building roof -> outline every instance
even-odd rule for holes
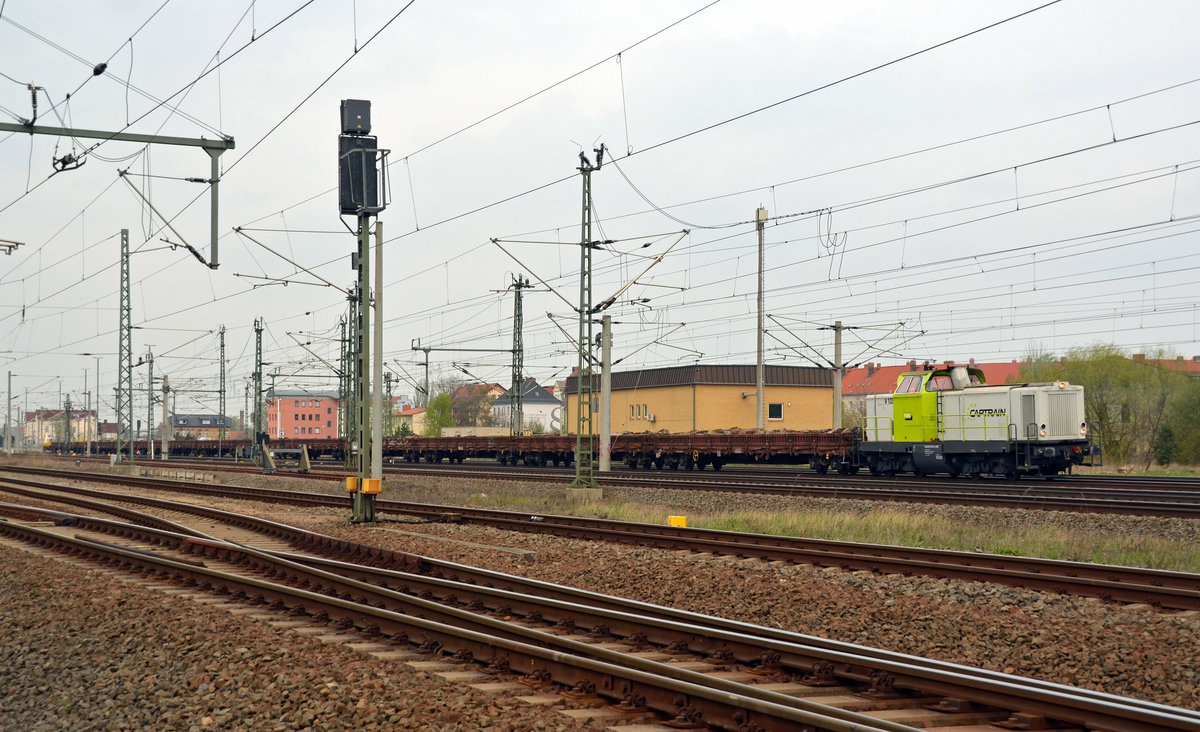
[[[422,407],[408,407],[396,413],[397,416],[414,416],[426,412],[426,408]]]
[[[211,427],[216,428],[221,426],[219,416],[215,414],[171,414],[170,419],[172,427]],[[224,416],[226,429],[233,427],[233,421],[231,417]]]
[[[339,393],[335,391],[330,391],[285,389],[273,390],[268,389],[266,392],[266,398],[294,398],[298,399],[303,398],[330,399],[336,400],[340,399]]]
[[[753,386],[757,383],[756,365],[733,365],[697,364],[691,365],[612,373],[612,390],[629,390],[643,388],[700,385],[722,385]],[[829,388],[833,385],[831,370],[810,367],[770,364],[764,367],[764,383],[769,386],[803,386]],[[573,375],[566,380],[566,391],[578,393],[577,377]],[[599,374],[593,374],[594,389],[599,390]]]
[[[489,383],[475,382],[477,383],[465,384],[458,387],[451,392],[451,397],[461,397],[466,396],[477,390],[486,389],[487,394],[494,397],[506,392],[505,388],[500,384],[495,382]]]
[[[522,400],[523,404],[561,404],[561,400],[557,398],[545,388],[537,384],[536,380],[529,378],[524,381]],[[507,407],[511,405],[510,389],[494,399],[493,407]]]
[[[886,366],[875,364],[846,369],[842,382],[843,395],[887,394],[894,391],[899,376],[903,373],[922,369],[924,365],[911,361],[904,365]],[[971,359],[965,363],[949,361],[944,364],[932,364],[931,367],[965,366],[981,369],[986,384],[997,384],[1014,383],[1019,380],[1020,365],[1018,361],[994,363],[978,363]]]
[[[60,416],[64,413],[64,409],[39,409],[25,412],[25,422],[37,421],[39,419],[44,421],[52,419]],[[72,419],[92,418],[96,416],[95,410],[73,409],[71,411]]]
[[[1144,363],[1158,366],[1169,370],[1176,371],[1193,375],[1200,375],[1200,355],[1193,356],[1189,359],[1186,359],[1182,356],[1178,356],[1173,359],[1147,359],[1145,354],[1133,354],[1132,360],[1139,363]]]

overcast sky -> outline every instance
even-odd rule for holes
[[[180,412],[216,411],[218,327],[226,326],[230,413],[239,412],[253,359],[253,320],[265,319],[264,358],[280,387],[331,388],[330,369],[308,351],[335,364],[346,295],[233,231],[234,226],[340,288],[351,285],[353,236],[337,215],[338,101],[369,99],[379,145],[390,150],[391,203],[380,216],[385,236],[385,351],[391,370],[420,378],[422,357],[410,345],[497,349],[497,353],[433,351],[433,372],[508,383],[514,296],[502,292],[518,273],[554,288],[524,294],[526,371],[544,384],[567,374],[577,357],[549,313],[573,336],[578,291],[581,187],[578,153],[606,145],[605,164],[591,176],[599,239],[614,241],[594,252],[595,300],[607,298],[636,277],[611,308],[619,370],[685,363],[754,363],[757,272],[756,207],[765,207],[767,361],[800,365],[833,358],[832,334],[820,325],[843,322],[846,361],[1007,360],[1100,342],[1138,353],[1161,348],[1188,358],[1200,354],[1200,144],[1200,5],[1193,2],[776,2],[749,0],[575,3],[285,0],[109,2],[0,1],[0,122],[33,117],[28,83],[37,85],[37,125],[236,140],[221,160],[219,270],[208,270],[175,243],[183,239],[210,257],[207,186],[183,180],[209,177],[209,156],[195,148],[0,133],[0,239],[23,243],[0,262],[0,374],[11,369],[16,406],[57,406],[60,391],[78,402],[94,387],[98,355],[103,417],[111,417],[118,344],[119,230],[130,229],[134,354],[156,353],[155,375],[169,374]],[[53,161],[71,154],[84,166],[55,174]],[[133,183],[178,233],[170,231],[128,184]]]

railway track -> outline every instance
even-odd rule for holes
[[[1113,602],[1146,604],[1166,610],[1200,610],[1200,577],[1189,573],[1026,557],[765,535],[564,516],[538,515],[497,510],[380,500],[375,505],[381,514],[403,515],[433,521],[455,521],[515,531],[727,555],[885,573],[916,574],[945,579],[994,582],[1033,589],[1094,597]],[[256,500],[295,505],[346,508],[347,499],[326,494],[188,483],[179,481],[59,472],[54,477],[67,477],[215,497]],[[46,484],[41,479],[0,478],[0,485],[10,492],[44,498],[48,489],[69,504],[94,506],[97,500],[115,500],[223,520],[223,512],[146,496],[114,495],[91,489]],[[276,526],[268,526],[270,532],[283,531]],[[235,519],[246,525],[245,517]]]
[[[600,481],[616,481],[652,476],[692,483],[765,483],[783,486],[810,485],[861,487],[891,486],[941,490],[950,490],[963,487],[987,490],[1000,488],[1011,492],[1066,495],[1083,490],[1114,491],[1111,495],[1118,496],[1127,491],[1147,491],[1165,498],[1177,493],[1200,493],[1200,478],[1178,477],[1150,477],[1100,474],[1056,476],[1053,480],[1030,479],[1011,481],[996,477],[977,479],[952,478],[942,475],[918,477],[900,475],[888,476],[821,474],[800,466],[763,464],[754,466],[725,466],[721,471],[634,469],[615,464],[612,471],[596,475]],[[518,466],[504,466],[491,461],[468,460],[462,463],[408,463],[396,460],[385,464],[384,474],[457,475],[482,474],[489,478],[555,482],[574,477],[574,468]],[[198,469],[261,474],[261,469],[245,461],[217,458],[203,459],[185,458],[166,461],[147,461],[138,464],[153,467],[193,467]],[[339,462],[313,461],[311,472],[301,474],[282,469],[277,474],[325,480],[341,480],[349,470]],[[63,458],[96,464],[107,463],[106,458]]]
[[[911,503],[930,503],[1008,508],[1200,519],[1200,490],[1175,489],[1157,490],[1089,485],[1074,481],[1067,484],[1027,481],[1021,482],[834,476],[801,476],[751,479],[714,473],[703,478],[693,477],[701,474],[629,472],[596,479],[599,486],[712,491],[773,495],[803,496]],[[568,473],[551,469],[525,469],[472,466],[437,467],[421,465],[386,470],[385,476],[479,477],[491,480],[566,483]],[[346,473],[323,473],[287,474],[287,476],[327,481],[343,481]],[[206,464],[171,462],[150,464],[157,468],[192,467]],[[224,471],[262,474],[255,467],[223,467]]]
[[[210,599],[214,596],[270,608],[270,615],[298,626],[333,626],[347,640],[378,642],[381,651],[410,659],[454,659],[462,671],[457,675],[517,693],[557,694],[584,708],[608,704],[601,719],[611,722],[656,721],[662,729],[700,727],[739,730],[815,729],[901,732],[919,727],[951,727],[962,732],[1005,726],[1113,731],[1200,730],[1200,713],[1146,702],[692,614],[404,554],[334,540],[339,561],[311,555],[319,540],[295,539],[307,548],[303,555],[257,549],[214,539],[195,529],[183,533],[70,514],[5,505],[10,520],[0,521],[1,536],[128,572],[150,573],[151,581],[172,594]]]
[[[995,476],[978,479],[954,478],[943,475],[919,477],[900,475],[890,476],[819,474],[803,466],[777,464],[741,465],[726,465],[719,471],[638,469],[614,463],[612,470],[597,477],[621,478],[653,475],[698,481],[709,480],[719,482],[745,478],[785,484],[789,482],[818,482],[831,485],[868,486],[880,484],[934,486],[942,485],[993,486],[1019,486],[1024,490],[1036,490],[1040,487],[1077,489],[1100,488],[1158,491],[1165,494],[1178,491],[1200,493],[1200,478],[1185,477],[1112,475],[1108,474],[1060,475],[1051,479],[1027,479],[1012,481]],[[394,460],[385,464],[384,472],[390,474],[486,473],[489,477],[501,478],[511,473],[522,477],[544,475],[561,479],[575,474],[570,467],[501,465],[488,460],[470,460],[460,463],[410,463]],[[220,458],[177,458],[167,461],[146,461],[138,464],[152,466],[185,466],[201,469],[260,474],[262,470],[249,462]],[[345,476],[347,469],[341,462],[313,460],[311,473],[301,474],[281,469],[280,474],[316,477]],[[62,458],[107,464],[107,458]]]

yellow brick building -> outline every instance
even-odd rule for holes
[[[611,428],[613,433],[659,431],[674,433],[737,428],[753,430],[756,425],[756,367],[752,365],[690,365],[628,372],[614,372],[612,376],[612,397]],[[764,429],[768,431],[787,430],[823,430],[832,428],[832,372],[810,367],[767,365],[764,378]],[[578,392],[577,377],[571,376],[566,380],[567,411],[566,430],[575,432]],[[600,381],[598,373],[594,378],[594,402],[600,409]],[[593,416],[593,432],[599,432],[599,414],[598,410]]]

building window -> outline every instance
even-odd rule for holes
[[[294,407],[299,407],[299,400],[295,400],[294,403]]]
[[[635,417],[635,409],[634,405],[630,404],[630,417],[631,419]]]
[[[299,427],[294,427],[294,434],[299,434]]]
[[[327,414],[331,414],[332,412],[331,407],[327,407]]]
[[[317,428],[314,428],[315,432],[315,434],[320,434],[320,430],[319,427],[315,427]]]
[[[327,421],[327,427],[331,428],[331,421]]]
[[[768,419],[773,420],[783,420],[783,403],[768,403]]]

